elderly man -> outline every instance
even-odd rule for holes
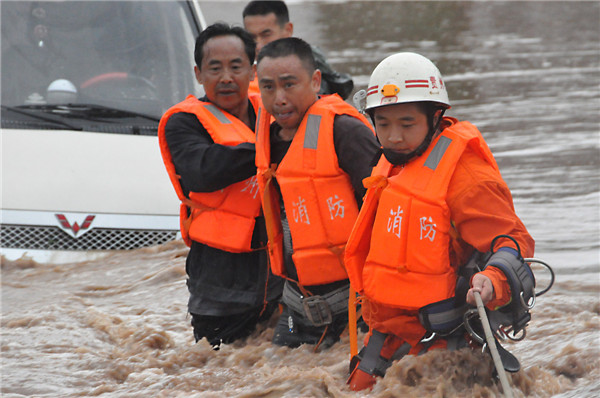
[[[215,23],[206,29],[198,36],[195,47],[195,74],[198,82],[203,85],[206,96],[200,99],[190,95],[187,99],[168,110],[162,118],[159,127],[159,140],[166,167],[181,202],[181,224],[182,236],[190,248],[186,263],[187,284],[190,295],[188,309],[192,316],[192,324],[196,341],[205,337],[215,347],[247,336],[254,330],[257,323],[268,318],[276,307],[281,293],[282,281],[270,274],[265,250],[266,236],[256,181],[254,124],[261,97],[255,95],[248,96],[249,83],[254,74],[255,43],[249,34],[241,28]]]

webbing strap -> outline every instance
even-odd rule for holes
[[[389,359],[382,357],[381,352],[385,341],[388,335],[374,329],[367,345],[361,351],[358,356],[360,360],[358,367],[361,370],[369,374],[383,377],[388,369],[394,361],[399,360],[409,353],[412,347],[409,343],[405,342],[399,347]]]
[[[452,308],[446,311],[438,313],[433,313],[429,314],[429,320],[432,325],[441,326],[445,326],[450,323],[457,319],[461,319],[466,310],[467,306],[466,304],[462,306],[457,308]]]
[[[511,294],[511,300],[509,304],[495,311],[490,314],[490,322],[493,328],[502,325],[511,326],[510,335],[512,339],[519,340],[523,338],[525,329],[531,318],[530,310],[535,304],[535,281],[534,276],[531,270],[521,257],[512,253],[512,250],[504,250],[501,248],[492,255],[488,262],[487,266],[492,266],[501,270],[505,275],[510,286]],[[516,337],[523,330],[523,335],[519,338]]]
[[[361,360],[358,366],[359,369],[371,375],[374,375],[379,363],[380,354],[387,336],[387,334],[382,333],[374,329],[369,339],[367,346],[364,349]]]
[[[463,323],[463,317],[469,306],[466,302],[462,302],[462,304],[457,304],[456,296],[451,298],[430,304],[419,309],[418,317],[420,322],[427,331],[436,333],[437,334],[446,335],[452,332]]]
[[[306,297],[291,287],[290,283],[286,281],[282,295],[282,302],[295,312],[301,315],[310,321],[315,326],[323,326],[331,323],[333,316],[347,311],[349,295],[349,285],[344,286],[324,295],[313,295]]]
[[[534,306],[530,303],[535,301],[535,279],[528,265],[524,263],[523,259],[516,256],[510,251],[500,249],[494,253],[489,260],[487,265],[499,268],[506,276],[511,289],[512,298],[515,304],[522,304],[524,310],[528,310]],[[521,293],[523,296],[523,302],[521,302]]]
[[[489,254],[474,251],[469,260],[465,265],[460,268],[460,275],[456,283],[455,292],[455,296],[436,302],[427,305],[419,309],[419,320],[425,329],[438,335],[447,336],[463,324],[465,314],[471,307],[465,302],[464,298],[469,288],[469,282],[472,276],[480,270],[489,257]]]
[[[196,215],[191,209],[199,210],[202,212],[215,209],[213,208],[196,203],[186,197],[182,197],[181,200],[188,208],[188,215],[182,223],[182,227],[185,231],[185,235],[188,235],[190,230],[191,224]]]

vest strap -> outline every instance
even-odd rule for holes
[[[508,330],[504,330],[512,340],[522,340],[525,336],[525,329],[531,318],[530,311],[535,304],[535,278],[528,264],[526,264],[518,252],[511,248],[503,247],[494,253],[489,259],[486,265],[498,268],[506,275],[511,291],[511,301],[505,306],[491,313],[489,318],[493,329],[497,329],[503,326],[509,326]]]
[[[187,198],[182,199],[182,201],[185,205],[192,209],[201,210],[201,211],[214,210],[214,208],[202,205],[195,202]]]
[[[360,352],[357,356],[351,359],[350,370],[350,374],[357,367],[364,372],[371,375],[383,377],[393,362],[401,359],[409,353],[413,346],[406,342],[399,346],[389,359],[381,356],[381,351],[388,335],[373,329],[372,334],[366,346]],[[438,338],[447,340],[447,349],[453,351],[469,346],[463,333],[454,333],[445,337],[434,334],[423,338],[420,342],[424,346],[418,355],[424,354]]]
[[[500,269],[506,276],[511,289],[512,298],[516,305],[520,305],[525,310],[530,310],[535,305],[535,280],[532,271],[520,256],[513,254],[514,250],[509,248],[502,248],[495,252],[489,260],[486,266],[493,266]]]
[[[491,252],[484,253],[474,250],[470,258],[466,264],[460,268],[455,290],[455,295],[448,299],[432,303],[419,309],[419,320],[425,329],[429,332],[444,336],[450,334],[457,329],[463,324],[466,314],[472,307],[466,303],[464,299],[469,288],[469,282],[474,274],[481,271],[485,266],[490,258]]]
[[[448,335],[462,326],[463,322],[463,317],[470,306],[463,300],[458,300],[455,296],[444,300],[430,304],[419,309],[418,317],[420,322],[427,331],[435,333],[439,335]]]
[[[317,295],[305,296],[291,287],[289,282],[284,285],[282,296],[282,302],[292,310],[310,321],[314,326],[318,327],[331,324],[333,319],[333,316],[347,311],[349,295],[349,286],[344,286],[324,295]]]
[[[185,197],[181,198],[182,203],[186,205],[190,209],[196,209],[202,211],[212,210],[212,208],[205,206],[199,204]],[[181,225],[186,235],[188,235],[192,222],[194,218],[194,212],[188,210],[188,216],[182,221]]]
[[[469,288],[469,282],[472,276],[481,270],[483,266],[489,258],[489,253],[482,253],[475,250],[466,264],[460,268],[459,275],[456,284],[454,296],[447,299],[429,304],[419,309],[418,317],[421,324],[428,332],[443,336],[447,336],[451,334],[462,326],[464,322],[464,317],[470,307],[464,299]]]
[[[383,377],[388,369],[395,360],[398,360],[405,356],[411,350],[411,345],[406,342],[395,351],[391,358],[387,359],[380,355],[385,341],[388,335],[373,329],[372,333],[366,346],[361,351],[358,356],[360,361],[357,368],[368,374]]]
[[[364,347],[362,354],[362,358],[358,366],[359,369],[369,374],[383,377],[386,371],[389,366],[388,361],[380,357],[381,350],[388,335],[376,330],[373,330],[368,342],[367,346]]]

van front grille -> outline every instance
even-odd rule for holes
[[[94,228],[78,238],[74,238],[56,226],[40,226],[10,225],[2,224],[0,228],[0,246],[4,248],[17,249],[46,250],[128,250],[162,244],[177,239],[178,231],[168,230],[150,230]]]

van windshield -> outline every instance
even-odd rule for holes
[[[193,77],[193,55],[194,41],[199,32],[186,2],[166,1],[1,1],[1,101],[3,106],[46,106],[54,104],[74,104],[97,105],[147,115],[158,118],[172,105],[182,100],[189,94],[198,95],[198,86]]]

